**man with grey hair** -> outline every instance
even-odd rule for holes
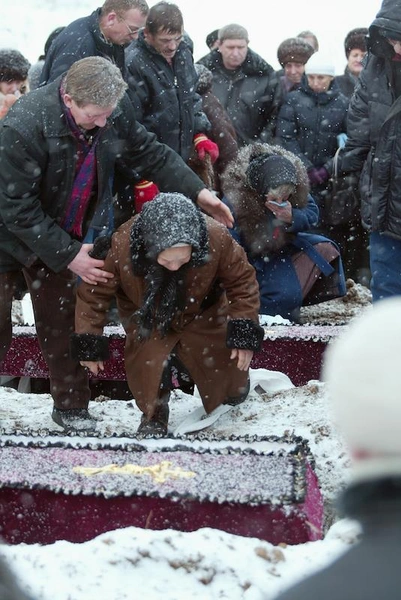
[[[220,101],[226,110],[236,131],[239,145],[245,145],[256,142],[267,142],[271,140],[272,134],[272,120],[276,111],[274,100],[274,93],[276,82],[274,70],[263,58],[249,48],[249,38],[247,30],[239,24],[230,24],[220,28],[218,36],[219,46],[199,61],[213,73],[212,92]]]
[[[73,63],[82,58],[90,56],[99,56],[107,58],[117,65],[125,78],[125,62],[124,49],[133,40],[137,38],[139,30],[144,26],[149,9],[146,0],[105,0],[103,6],[95,10],[91,15],[75,20],[66,27],[53,42],[47,54],[41,75],[40,81],[42,85],[53,81],[60,75],[66,72]]]
[[[73,63],[66,75],[45,87],[35,90],[18,101],[4,120],[0,135],[0,362],[6,353],[12,340],[11,307],[16,278],[21,271],[25,277],[34,307],[36,329],[41,348],[49,369],[51,390],[54,401],[53,420],[67,430],[91,430],[94,424],[87,410],[90,394],[87,372],[69,356],[69,335],[74,329],[75,294],[74,289],[77,277],[90,284],[105,283],[111,275],[103,269],[103,260],[93,255],[95,238],[104,241],[113,229],[113,177],[120,166],[135,181],[138,176],[151,178],[166,191],[180,191],[227,226],[231,223],[227,208],[212,194],[174,151],[159,142],[136,121],[131,103],[125,93],[127,87],[118,68],[105,58],[89,57]]]

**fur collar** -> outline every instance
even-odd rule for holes
[[[241,148],[236,159],[230,162],[222,176],[222,189],[233,209],[237,226],[248,252],[254,256],[261,256],[270,254],[278,251],[291,240],[293,234],[287,232],[287,228],[282,222],[275,219],[271,212],[264,206],[264,200],[247,183],[246,171],[250,161],[257,156],[264,153],[283,156],[291,161],[295,165],[297,173],[297,181],[295,194],[290,200],[294,208],[303,208],[307,206],[307,200],[309,192],[309,182],[306,169],[302,162],[297,156],[281,147],[267,144],[257,143]]]

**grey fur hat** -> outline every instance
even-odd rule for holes
[[[19,81],[23,81],[27,78],[30,65],[29,61],[16,49],[4,49],[0,49],[0,82]]]
[[[294,37],[296,38],[289,38],[283,41],[279,46],[277,52],[277,57],[280,64],[283,68],[288,62],[294,62],[306,64],[310,57],[314,52],[313,47],[304,40],[305,39]]]

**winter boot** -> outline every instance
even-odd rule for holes
[[[70,409],[62,410],[54,407],[52,413],[52,418],[54,422],[63,428],[66,432],[80,432],[91,433],[95,431],[96,427],[96,421],[90,414],[87,409],[81,408]]]
[[[250,379],[248,378],[245,388],[241,388],[244,390],[239,396],[235,397],[229,397],[222,403],[226,405],[236,406],[244,402],[246,399],[249,393],[250,389]]]
[[[137,430],[138,435],[150,437],[167,437],[168,429],[169,408],[168,403],[170,396],[170,392],[166,392],[159,400],[160,403],[151,419],[147,419],[146,415],[142,415],[140,424]]]

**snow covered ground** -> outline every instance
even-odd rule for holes
[[[332,507],[338,493],[345,485],[349,470],[349,457],[341,437],[336,432],[330,417],[324,383],[312,381],[307,386],[259,395],[254,392],[246,402],[220,418],[210,430],[224,438],[232,434],[281,435],[293,433],[307,439],[316,461],[316,469],[325,501],[328,531],[324,540],[293,546],[274,546],[258,539],[241,537],[210,529],[204,529],[191,533],[172,531],[154,531],[132,527],[103,534],[93,540],[79,545],[61,541],[46,546],[32,545],[0,546],[0,553],[15,571],[23,587],[39,600],[117,600],[143,598],[150,600],[212,599],[229,598],[233,600],[268,600],[296,581],[333,560],[358,540],[359,528],[357,524],[344,520],[329,524],[337,518]],[[0,391],[0,420],[2,428],[39,429],[53,426],[50,417],[52,401],[48,394],[22,394],[4,386]],[[91,403],[90,410],[100,419],[99,427],[103,434],[135,431],[139,421],[139,412],[132,402],[100,399]],[[172,431],[201,401],[176,390],[172,399],[170,424]]]
[[[59,541],[50,545],[0,545],[0,553],[12,567],[22,585],[36,600],[137,600],[178,600],[185,599],[214,600],[226,598],[232,600],[268,600],[307,575],[331,562],[358,540],[359,525],[347,520],[340,520],[335,508],[335,500],[347,481],[350,465],[348,452],[331,419],[325,386],[323,382],[311,381],[307,386],[262,394],[252,393],[246,402],[220,418],[210,431],[224,438],[233,435],[281,435],[293,433],[307,439],[316,462],[316,469],[325,503],[326,534],[323,540],[294,546],[275,546],[255,538],[246,538],[211,529],[185,533],[170,530],[156,531],[132,527],[103,534],[93,540],[80,544]],[[52,401],[48,394],[22,394],[10,388],[0,386],[0,425],[3,430],[28,428],[32,430],[52,427],[50,416]],[[341,324],[346,323],[361,311],[370,309],[370,291],[349,281],[346,298],[302,309],[305,322]],[[91,403],[90,410],[100,419],[98,427],[104,436],[126,432],[134,434],[139,422],[139,412],[132,402],[99,399]],[[199,400],[176,390],[171,401],[171,431],[192,411],[200,405]]]

